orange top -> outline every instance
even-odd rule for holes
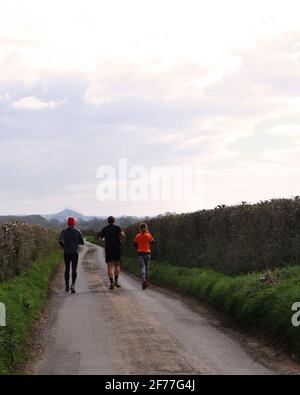
[[[137,234],[134,241],[137,243],[138,247],[138,252],[150,253],[151,252],[151,248],[150,248],[152,240],[153,242],[154,240],[152,236],[149,232],[142,232],[138,234]]]

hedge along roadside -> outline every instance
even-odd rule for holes
[[[57,249],[45,256],[41,257],[32,265],[24,271],[21,275],[7,281],[0,283],[0,301],[5,305],[6,311],[6,327],[0,327],[0,375],[13,373],[16,367],[28,360],[30,353],[25,341],[32,324],[38,318],[46,300],[49,287],[49,281],[55,268],[62,259],[61,250]]]
[[[204,210],[187,214],[173,215],[153,218],[148,220],[149,229],[156,239],[156,243],[153,253],[153,259],[165,260],[176,266],[210,268],[228,274],[237,275],[300,263],[300,197],[292,199],[277,199],[261,202],[253,205],[245,204],[234,206],[219,206],[212,210]],[[138,223],[125,229],[127,235],[124,245],[124,254],[131,257],[134,253],[133,240],[135,235],[139,230]]]
[[[57,248],[57,232],[53,230],[42,228],[44,227],[15,222],[17,223],[10,223],[0,226],[0,283],[6,280],[22,273],[24,269],[28,268],[34,261],[40,257],[48,254],[52,251]]]

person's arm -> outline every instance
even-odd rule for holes
[[[138,245],[137,235],[134,240],[134,245],[137,249]]]
[[[96,232],[95,236],[97,240],[101,238],[100,237],[101,232]]]
[[[79,229],[79,245],[84,245],[85,243],[81,232]]]
[[[155,243],[155,240],[151,234],[150,235],[150,243],[153,244]]]
[[[64,231],[62,231],[59,237],[59,243],[62,248],[64,247]]]
[[[104,240],[105,238],[105,233],[104,228],[98,233],[97,237],[98,235],[98,239]]]
[[[121,229],[120,228],[120,232],[119,237],[121,242],[123,242],[126,236],[124,231]]]

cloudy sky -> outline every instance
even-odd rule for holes
[[[298,0],[244,0],[83,0],[0,0],[0,213],[46,213],[58,211],[68,206],[87,214],[157,214],[168,210],[181,212],[244,201],[254,202],[264,199],[299,195],[300,157],[300,4]],[[202,199],[192,202],[100,202],[96,196],[97,180],[96,173],[99,166],[116,166],[119,158],[127,158],[130,166],[195,166],[203,171]]]

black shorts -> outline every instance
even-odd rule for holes
[[[105,259],[106,263],[111,262],[120,261],[121,259],[121,248],[119,247],[115,247],[113,248],[105,248]]]

